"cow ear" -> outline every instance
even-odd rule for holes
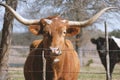
[[[92,38],[91,41],[94,45],[95,44],[97,43],[96,39]]]
[[[67,30],[67,34],[65,35],[70,36],[74,36],[78,34],[79,32],[80,34],[80,28],[76,27],[68,27]]]
[[[35,35],[40,35],[42,33],[40,32],[41,28],[40,25],[30,25],[29,27],[29,31],[33,33]]]

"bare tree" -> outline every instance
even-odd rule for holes
[[[13,22],[14,18],[10,12],[6,9],[5,8],[4,22],[2,32],[2,38],[0,48],[0,80],[8,80],[8,62],[9,54],[9,50],[11,43],[11,39],[13,27]],[[17,4],[17,0],[6,0],[6,4],[7,4],[13,8],[16,9]]]

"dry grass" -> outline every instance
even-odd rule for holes
[[[81,67],[82,72],[81,70],[81,72],[78,80],[106,80],[106,73],[103,67],[104,66],[97,67],[99,66],[95,67],[97,66],[92,66],[88,67]],[[113,74],[113,79],[111,80],[120,80],[120,65],[117,64],[115,67]]]

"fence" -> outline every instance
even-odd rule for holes
[[[79,56],[81,65],[81,69],[79,73],[80,73],[78,80],[105,80],[106,78],[106,73],[104,68],[102,64],[101,63],[100,59],[96,50],[81,49],[80,47],[79,52]],[[27,47],[19,46],[16,46],[12,47],[12,48],[10,52],[9,63],[9,68],[8,73],[9,71],[9,76],[10,80],[24,80],[23,69],[24,63],[29,52],[29,48]],[[120,80],[120,64],[118,63],[115,67],[113,74],[113,80]]]

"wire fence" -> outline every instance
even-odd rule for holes
[[[106,78],[106,73],[105,69],[102,64],[100,60],[99,55],[97,51],[98,50],[93,49],[95,50],[91,49],[85,49],[79,48],[79,53],[78,53],[80,61],[81,66],[79,67],[81,68],[79,72],[77,73],[80,73],[78,80],[105,80]],[[15,46],[10,49],[9,63],[8,61],[9,65],[9,70],[8,68],[9,76],[10,80],[24,80],[24,74],[23,69],[25,61],[28,55],[30,50],[29,47],[17,46]],[[115,66],[113,74],[113,80],[120,80],[120,63],[117,63]],[[64,51],[70,51],[70,50],[61,50]],[[116,51],[118,50],[109,50],[112,51]],[[72,52],[73,49],[71,49]],[[43,48],[38,48],[41,49]],[[45,49],[48,50],[50,49]],[[46,71],[49,72],[51,71]],[[69,72],[72,73],[74,72]],[[119,51],[120,51],[119,49],[118,52]],[[69,73],[68,71],[67,73]]]

